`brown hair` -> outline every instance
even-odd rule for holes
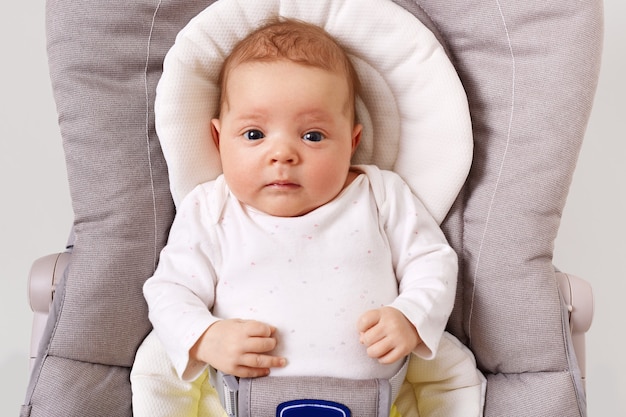
[[[340,45],[321,27],[294,19],[279,18],[270,22],[254,31],[236,45],[225,61],[221,70],[220,77],[221,93],[220,106],[226,101],[225,89],[230,71],[241,63],[252,62],[269,62],[284,59],[298,64],[320,68],[329,71],[345,75],[348,83],[349,95],[350,102],[354,104],[354,100],[360,89],[360,84],[357,73],[347,55]]]

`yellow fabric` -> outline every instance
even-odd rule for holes
[[[389,417],[402,417],[402,415],[398,412],[397,408],[394,403],[391,409]]]

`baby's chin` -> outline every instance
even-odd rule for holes
[[[306,190],[303,186],[289,183],[290,184],[274,184],[266,185],[261,191],[251,195],[242,195],[238,196],[234,190],[230,190],[242,205],[253,211],[275,217],[300,217],[308,214],[330,203],[338,197],[345,188],[341,186],[341,189],[332,191],[328,189],[314,195]]]
[[[277,217],[298,217],[303,216],[313,211],[321,206],[321,205],[309,208],[292,208],[283,206],[275,207],[258,207],[248,204],[247,207],[252,210],[256,212],[262,213],[270,216]]]
[[[290,202],[286,199],[279,198],[274,202],[266,202],[262,204],[247,203],[242,201],[242,204],[250,210],[256,212],[275,217],[300,217],[310,213],[323,206],[332,200],[305,204],[296,202],[297,203]]]

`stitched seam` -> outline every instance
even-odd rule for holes
[[[158,225],[157,218],[156,195],[152,160],[152,156],[150,148],[150,102],[148,82],[148,75],[151,47],[151,43],[157,14],[161,6],[162,0],[159,0],[153,14],[148,39],[146,54],[146,58],[144,70],[144,88],[146,105],[145,128],[146,141],[149,173],[150,177],[150,183],[152,198],[154,226],[154,243],[153,266],[155,270],[156,268],[158,256],[157,250],[158,252]]]
[[[516,76],[516,63],[515,56],[506,20],[501,5],[500,0],[496,0],[499,14],[502,21],[511,58],[511,66],[512,70],[511,83],[511,95],[510,112],[505,147],[495,184],[488,207],[482,236],[477,254],[476,265],[474,272],[474,284],[472,290],[472,295],[470,301],[470,307],[468,317],[468,339],[471,346],[471,324],[473,312],[476,288],[478,280],[478,276],[483,248],[490,223],[491,216],[498,191],[502,175],[507,158],[510,143],[511,139],[512,121],[515,110]]]

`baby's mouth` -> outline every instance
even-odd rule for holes
[[[291,189],[295,189],[300,187],[300,185],[291,181],[287,180],[277,180],[272,182],[266,185],[268,187],[276,189],[284,189],[286,190]]]

